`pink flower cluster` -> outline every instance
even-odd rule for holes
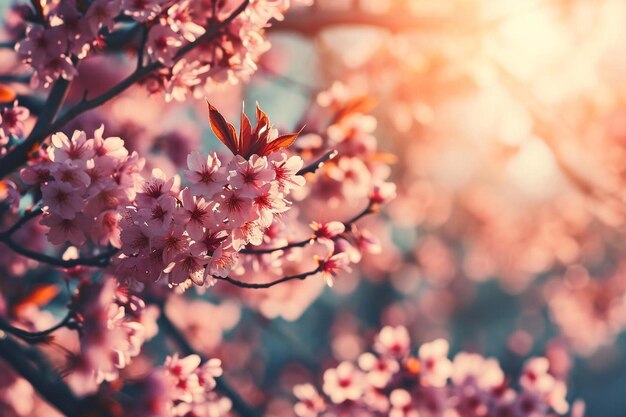
[[[167,101],[173,100],[182,101],[190,94],[197,98],[203,97],[217,86],[237,83],[241,80],[247,80],[256,70],[259,56],[268,50],[270,45],[263,33],[271,19],[282,19],[284,13],[290,5],[290,0],[273,1],[263,0],[252,0],[245,10],[234,18],[231,22],[199,47],[182,57],[180,53],[181,48],[190,43],[198,41],[207,31],[207,21],[209,27],[219,24],[227,19],[242,5],[242,1],[236,0],[213,2],[187,0],[179,2],[152,0],[139,4],[131,1],[123,11],[137,21],[146,25],[149,30],[146,43],[146,60],[152,62],[161,62],[166,66],[156,74],[152,75],[146,84],[151,92],[165,91],[165,97]]]
[[[21,58],[33,68],[34,72],[31,80],[33,85],[42,85],[46,87],[59,78],[70,80],[77,76],[76,60],[84,58],[89,53],[102,44],[101,36],[104,29],[112,30],[115,23],[114,19],[119,15],[122,6],[121,1],[96,0],[90,3],[84,2],[70,1],[52,2],[54,1],[37,2],[40,9],[35,13],[41,16],[33,20],[37,22],[28,24],[25,38],[16,43],[16,50]]]
[[[129,31],[117,18],[123,14],[135,21],[146,33],[144,49],[140,59],[164,64],[162,71],[152,76],[146,84],[154,91],[165,90],[167,100],[183,100],[189,91],[201,97],[215,85],[237,83],[239,79],[246,79],[256,71],[256,62],[261,54],[269,49],[269,43],[264,36],[264,30],[272,19],[282,19],[284,13],[290,5],[290,1],[252,0],[247,7],[208,41],[191,53],[183,57],[180,51],[182,47],[198,40],[210,29],[226,20],[242,5],[244,1],[233,0],[208,2],[200,0],[173,1],[169,0],[96,0],[92,2],[67,1],[57,2],[49,1],[41,2],[34,15],[29,17],[34,23],[28,23],[24,38],[17,42],[16,49],[21,58],[35,70],[32,79],[33,85],[42,85],[46,87],[59,78],[71,80],[78,74],[77,62],[99,48],[107,46],[107,35],[112,32]],[[303,0],[300,4],[310,4],[311,0]],[[15,18],[15,9],[11,9]]]
[[[126,415],[136,417],[220,417],[230,414],[232,403],[230,399],[219,395],[215,392],[216,378],[222,375],[221,361],[217,359],[211,359],[201,365],[201,358],[195,354],[180,358],[178,354],[166,357],[164,366],[153,371],[137,383],[135,391],[136,395],[128,406]]]
[[[213,285],[215,276],[225,278],[236,264],[238,253],[247,245],[258,245],[262,243],[265,230],[272,225],[274,218],[289,210],[290,203],[286,198],[292,190],[302,186],[305,179],[296,174],[304,162],[297,156],[289,157],[277,148],[265,148],[244,157],[238,151],[234,157],[221,157],[214,153],[205,156],[196,151],[189,155],[184,175],[190,185],[180,190],[177,177],[167,178],[158,170],[154,170],[152,178],[143,184],[134,204],[125,212],[121,225],[122,255],[118,261],[118,274],[144,283],[153,282],[165,276],[171,285],[190,284]],[[267,146],[283,141],[270,126],[267,118],[259,108],[257,115],[263,124],[257,127],[255,134],[260,133]],[[247,129],[241,135],[252,134]]]
[[[542,357],[531,358],[526,363],[519,381],[519,388],[512,387],[496,360],[472,353],[460,352],[452,360],[448,359],[448,344],[443,338],[419,346],[417,358],[410,355],[411,347],[409,335],[405,327],[384,327],[378,335],[374,347],[374,352],[367,352],[360,355],[356,364],[346,361],[324,372],[323,397],[312,384],[296,385],[293,392],[299,401],[295,406],[296,415],[303,417],[346,415],[366,415],[398,417],[439,416],[458,416],[469,417],[492,416],[537,417],[566,413],[570,407],[565,399],[566,385],[551,374],[549,361]]]
[[[183,417],[192,415],[199,417],[218,417],[227,414],[231,408],[231,402],[228,398],[219,396],[213,391],[216,386],[216,378],[222,375],[221,360],[212,358],[200,366],[201,358],[195,354],[180,358],[176,354],[167,357],[163,370],[163,374],[167,391],[166,417]]]
[[[134,151],[131,155],[124,146],[124,141],[118,137],[104,137],[104,127],[102,126],[94,132],[93,138],[88,138],[84,131],[75,131],[71,138],[62,133],[57,133],[52,136],[52,144],[48,149],[48,154],[21,171],[22,180],[27,184],[39,184],[41,188],[44,216],[41,223],[49,227],[48,240],[54,244],[62,244],[68,241],[75,245],[81,245],[88,240],[99,245],[110,245],[120,248],[120,209],[135,199],[137,185],[140,179],[140,172],[143,167],[143,160]]]
[[[78,325],[81,352],[71,360],[68,381],[74,390],[80,394],[95,392],[102,381],[113,381],[119,377],[119,370],[125,368],[140,352],[143,343],[157,334],[156,319],[159,310],[145,308],[145,303],[136,296],[129,296],[124,288],[120,287],[114,278],[106,278],[99,282],[85,281],[81,283],[70,307],[75,313]]]

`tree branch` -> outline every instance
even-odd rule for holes
[[[317,268],[311,271],[306,272],[298,274],[287,276],[265,283],[250,283],[242,281],[237,280],[230,277],[224,277],[214,276],[215,279],[227,282],[231,284],[242,288],[251,289],[264,289],[269,288],[282,283],[294,280],[303,280],[322,271],[324,265],[320,264]]]
[[[50,328],[42,331],[34,332],[30,332],[13,326],[2,318],[0,318],[0,330],[13,335],[13,336],[17,337],[30,344],[35,344],[43,342],[49,339],[49,337],[52,333],[61,328],[70,326],[74,315],[71,310],[62,321]]]
[[[328,161],[336,157],[339,153],[335,150],[330,150],[323,155],[319,159],[308,165],[304,167],[297,172],[297,175],[304,175],[308,173],[314,173],[320,168]]]
[[[38,208],[36,209],[25,212],[24,216],[21,217],[15,224],[5,231],[0,232],[0,240],[2,240],[5,236],[9,237],[13,235],[20,228],[26,223],[32,219],[42,214],[42,208]]]

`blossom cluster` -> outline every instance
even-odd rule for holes
[[[132,41],[135,33],[141,33],[140,64],[159,63],[163,66],[158,73],[152,74],[146,84],[151,91],[165,91],[167,100],[184,100],[189,91],[197,97],[204,95],[216,85],[237,83],[241,79],[246,79],[255,72],[258,57],[269,49],[269,42],[265,39],[264,31],[272,19],[282,20],[292,0],[275,1],[255,0],[249,2],[186,0],[182,1],[160,0],[137,1],[125,0],[96,0],[92,2],[65,1],[59,2],[48,1],[36,3],[36,11],[15,6],[11,11],[13,33],[19,35],[20,19],[25,29],[24,37],[16,43],[16,50],[22,59],[34,69],[32,84],[46,87],[59,78],[70,80],[78,75],[77,63],[95,51],[115,48],[115,41],[109,41],[112,33]],[[182,49],[196,42],[200,47],[191,52]],[[308,5],[310,0],[299,0],[299,4]]]
[[[217,359],[211,359],[202,364],[200,356],[193,354],[183,357],[176,354],[167,357],[163,366],[155,369],[136,383],[136,396],[132,403],[128,405],[127,414],[137,417],[186,417],[190,416],[205,417],[218,417],[228,415],[232,405],[231,400],[216,393],[216,379],[222,375],[221,361]]]
[[[41,223],[49,228],[48,241],[57,245],[69,242],[75,245],[83,245],[87,240],[98,245],[120,247],[120,209],[134,200],[144,162],[135,151],[130,154],[124,146],[124,141],[118,137],[104,137],[104,126],[100,126],[89,139],[84,131],[75,131],[71,138],[60,132],[52,135],[51,144],[47,153],[42,155],[21,171],[21,179],[28,185],[40,185],[44,210],[44,216]]]
[[[73,298],[70,308],[76,319],[76,325],[79,331],[80,353],[70,360],[68,382],[73,389],[80,394],[94,392],[103,381],[113,381],[118,379],[120,370],[124,368],[140,353],[142,345],[157,333],[156,320],[157,311],[147,308],[142,299],[128,293],[112,276],[98,282],[86,281],[82,282]]]
[[[282,20],[283,14],[289,6],[290,0],[276,1],[257,0],[250,2],[249,6],[217,34],[183,57],[179,57],[180,48],[189,42],[195,42],[206,33],[206,22],[217,24],[229,18],[242,3],[236,0],[209,3],[188,0],[181,2],[166,2],[159,13],[152,13],[154,21],[147,38],[146,50],[149,59],[165,64],[165,68],[152,76],[146,84],[151,91],[164,91],[166,100],[183,101],[190,94],[197,98],[201,98],[220,85],[236,84],[241,80],[247,80],[256,71],[258,58],[269,49],[270,45],[263,32],[272,19]],[[130,13],[137,20],[144,18],[140,11]]]
[[[26,24],[25,37],[17,42],[15,48],[21,58],[35,70],[30,82],[35,86],[41,85],[46,87],[60,77],[71,81],[78,73],[76,62],[103,45],[102,32],[113,30],[115,19],[119,14],[122,7],[122,1],[96,0],[92,3],[69,1],[54,2],[50,1],[34,3],[37,10],[21,11],[26,14],[25,20],[34,22]]]
[[[237,253],[249,244],[254,246],[262,243],[265,231],[277,217],[289,209],[290,203],[286,198],[291,191],[304,185],[304,178],[297,173],[304,163],[298,156],[290,156],[279,150],[294,141],[297,135],[278,136],[278,132],[270,126],[268,117],[257,107],[257,128],[253,131],[246,116],[242,114],[242,126],[239,139],[234,134],[234,128],[226,122],[216,109],[210,107],[211,123],[215,132],[231,149],[233,156],[221,157],[214,153],[205,156],[198,152],[191,153],[187,160],[187,169],[184,173],[189,185],[181,190],[177,177],[166,178],[159,170],[153,171],[152,178],[143,183],[134,204],[125,211],[121,224],[121,249],[123,254],[118,261],[118,274],[144,283],[154,282],[165,275],[172,286],[191,282],[199,286],[213,284],[216,277],[226,277],[237,262]]]
[[[356,364],[348,361],[341,362],[337,367],[328,369],[324,372],[323,395],[311,384],[296,385],[293,392],[299,401],[295,406],[295,413],[301,417],[328,416],[349,413],[353,415],[388,415],[392,417],[415,417],[420,415],[477,417],[482,416],[502,416],[535,417],[566,413],[570,408],[565,398],[566,385],[550,373],[550,362],[545,357],[533,357],[526,362],[519,380],[519,389],[512,386],[496,360],[474,353],[460,352],[452,360],[448,359],[449,346],[446,340],[440,339],[419,346],[417,356],[412,356],[410,338],[406,328],[386,326],[379,332],[373,347],[374,352],[367,352],[360,355]]]

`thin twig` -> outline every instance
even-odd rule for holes
[[[139,47],[137,55],[137,63],[136,70],[140,70],[144,65],[144,60],[145,50],[149,33],[151,26],[145,27],[147,26],[142,26],[141,38]]]
[[[316,235],[303,240],[289,243],[280,247],[268,248],[244,248],[239,252],[243,254],[251,254],[258,255],[271,253],[279,251],[282,251],[298,247],[303,247],[316,242],[320,238]],[[356,221],[367,215],[375,212],[375,204],[370,201],[367,207],[359,213],[350,219],[344,222],[345,229],[349,230]]]
[[[38,208],[33,210],[27,211],[25,213],[15,224],[5,231],[0,233],[0,240],[2,240],[4,236],[9,237],[11,236],[26,223],[32,219],[42,214],[42,208]]]
[[[304,280],[309,277],[321,272],[323,268],[323,264],[320,264],[318,267],[311,271],[306,272],[298,274],[286,276],[276,280],[265,283],[251,283],[237,280],[230,277],[224,277],[214,276],[215,279],[227,282],[231,284],[242,288],[253,289],[264,289],[269,288],[282,283],[294,280]]]
[[[297,172],[297,175],[304,175],[308,173],[314,173],[319,169],[328,161],[336,157],[338,153],[336,150],[330,150],[323,155],[318,159],[312,163],[304,167]]]
[[[70,326],[74,316],[73,312],[71,310],[63,320],[50,328],[42,331],[34,332],[30,332],[13,326],[1,318],[0,319],[0,330],[13,335],[21,339],[30,344],[36,344],[47,340],[52,333],[61,328]]]
[[[0,241],[6,245],[12,250],[18,254],[41,263],[63,268],[71,268],[81,266],[97,267],[102,268],[108,265],[112,257],[119,252],[119,249],[114,248],[96,256],[72,259],[65,260],[63,259],[48,255],[26,248],[17,243],[9,236],[0,236]]]

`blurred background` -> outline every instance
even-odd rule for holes
[[[619,0],[489,0],[317,1],[310,9],[295,10],[269,32],[274,48],[263,57],[257,77],[244,93],[267,104],[267,110],[289,126],[295,120],[291,113],[308,102],[311,96],[339,79],[348,90],[372,95],[378,103],[373,112],[377,119],[376,137],[382,149],[397,156],[392,173],[399,195],[387,208],[383,219],[372,219],[370,226],[379,232],[383,250],[380,255],[369,257],[353,276],[338,278],[335,290],[325,292],[298,320],[280,326],[304,339],[313,352],[330,349],[335,359],[351,359],[366,341],[355,335],[383,324],[406,324],[423,343],[439,336],[449,338],[454,349],[474,350],[498,357],[506,370],[514,372],[528,355],[546,354],[560,359],[565,373],[571,365],[569,397],[586,400],[589,415],[619,415],[626,402],[621,394],[626,383],[624,331],[626,320],[624,246],[626,118],[624,79],[626,75],[626,3]]]

